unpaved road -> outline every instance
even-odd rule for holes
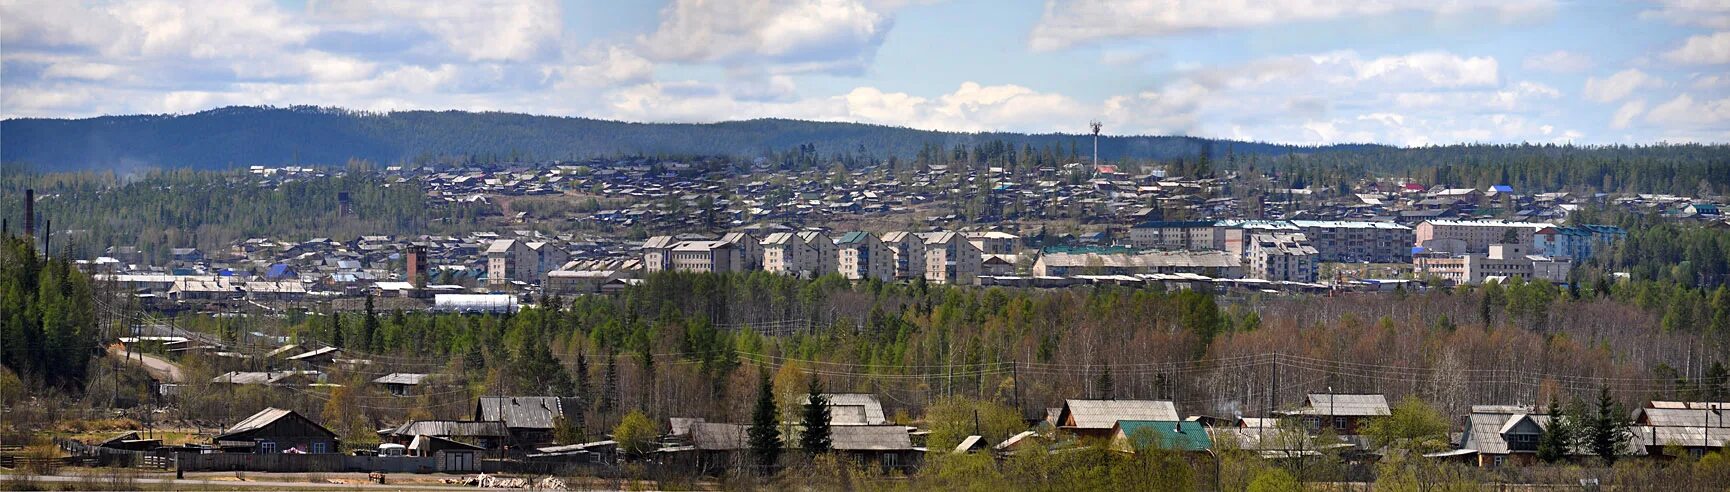
[[[123,358],[130,363],[142,365],[147,372],[161,381],[171,383],[178,383],[183,381],[182,369],[177,365],[165,359],[150,354],[134,353],[127,351],[119,345],[111,345],[108,350],[111,356]]]

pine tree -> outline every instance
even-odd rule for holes
[[[779,413],[774,398],[773,388],[767,372],[762,372],[760,377],[759,396],[753,412],[752,423],[748,430],[748,445],[761,471],[768,472],[775,466],[783,447],[778,418]]]
[[[801,424],[803,428],[803,432],[800,437],[800,444],[802,449],[811,454],[828,453],[832,448],[830,404],[828,397],[822,393],[821,383],[814,375],[809,382],[807,400],[803,408]]]
[[[590,372],[586,356],[583,352],[579,352],[577,356],[575,373],[577,392],[577,396],[580,400],[582,405],[587,408],[592,404],[594,396],[590,380]]]
[[[1554,463],[1566,458],[1573,448],[1576,440],[1575,433],[1576,422],[1559,403],[1556,399],[1552,397],[1547,410],[1549,419],[1538,444],[1537,455],[1539,459],[1547,463]]]

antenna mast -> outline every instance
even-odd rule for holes
[[[1089,123],[1093,137],[1093,165],[1097,172],[1098,160],[1098,140],[1101,130],[1102,124],[1096,120]]]

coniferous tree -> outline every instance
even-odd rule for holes
[[[340,318],[340,313],[333,310],[330,316],[331,345],[338,348],[346,348],[346,343]]]
[[[1572,450],[1576,441],[1576,420],[1560,404],[1553,396],[1548,407],[1548,424],[1544,429],[1538,444],[1537,455],[1539,459],[1547,463],[1554,463],[1566,458]]]
[[[1606,464],[1613,464],[1621,454],[1631,435],[1629,419],[1621,407],[1611,396],[1607,387],[1601,387],[1600,394],[1591,423],[1587,428],[1584,436],[1592,452],[1604,460]]]
[[[375,311],[374,300],[370,292],[366,295],[364,307],[365,317],[363,323],[360,344],[361,351],[373,351],[380,345],[376,339],[380,330],[380,322]]]
[[[753,411],[752,423],[748,430],[748,445],[759,469],[767,473],[776,465],[783,446],[778,417],[779,413],[774,397],[773,387],[766,371],[760,375],[759,396]]]
[[[804,431],[800,436],[800,444],[802,449],[811,454],[828,453],[832,448],[830,403],[828,397],[822,393],[821,384],[814,375],[809,383],[806,403],[803,407],[801,423]]]
[[[575,372],[577,396],[581,401],[582,405],[587,409],[592,404],[594,396],[590,380],[590,372],[588,362],[586,356],[583,352],[578,352],[576,361]]]
[[[1107,400],[1114,399],[1114,381],[1109,364],[1107,365],[1102,373],[1097,378],[1095,384],[1098,398]]]
[[[619,393],[619,381],[616,361],[617,357],[609,353],[603,381],[603,393],[600,400],[599,411],[605,413],[613,411],[616,407],[618,403]]]

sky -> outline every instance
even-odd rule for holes
[[[371,111],[459,109],[660,122],[708,122],[768,117],[860,122],[950,131],[1086,132],[1089,121],[1101,121],[1107,134],[1182,135],[1301,144],[1372,143],[1417,146],[1468,142],[1610,144],[1730,141],[1730,0],[950,0],[546,0],[542,1],[278,0],[170,1],[0,0],[0,117],[85,117],[114,114],[184,114],[227,105],[319,105]]]

